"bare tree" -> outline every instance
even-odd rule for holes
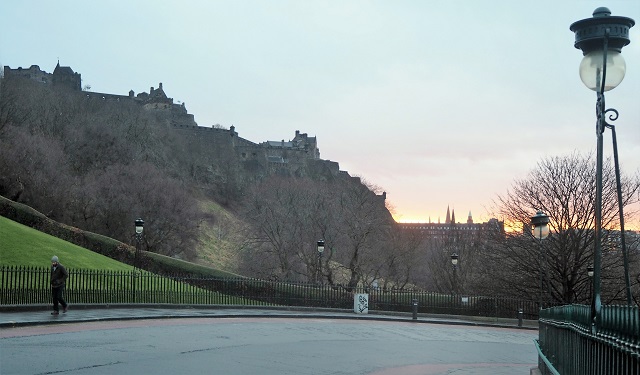
[[[65,194],[65,185],[74,178],[69,174],[66,158],[60,142],[42,135],[32,134],[27,130],[11,126],[5,129],[4,137],[0,137],[0,194],[16,201],[35,207],[49,217],[59,219],[63,214],[65,202],[68,198]]]
[[[310,219],[309,202],[316,189],[311,182],[300,179],[273,177],[256,186],[249,192],[245,207],[245,215],[250,221],[254,229],[253,235],[254,251],[248,256],[252,258],[248,263],[255,263],[255,259],[260,259],[259,268],[253,271],[272,278],[282,278],[288,280],[305,279],[310,281],[317,270],[317,261],[314,269],[304,252],[311,254],[311,241],[309,237],[315,233]],[[275,265],[275,268],[266,267],[267,264]],[[269,257],[270,262],[265,263]]]
[[[335,199],[334,207],[338,221],[339,241],[341,248],[338,258],[339,263],[343,265],[349,274],[348,287],[353,288],[360,282],[369,282],[365,276],[372,274],[376,275],[376,269],[380,266],[381,260],[379,256],[383,251],[388,251],[389,232],[391,228],[392,220],[380,196],[375,194],[375,188],[363,182],[342,184],[334,191]]]
[[[379,272],[369,279],[375,280],[382,277],[382,288],[387,289],[393,287],[403,289],[410,284],[425,286],[425,270],[423,265],[426,264],[423,258],[424,250],[424,240],[421,234],[414,231],[404,231],[397,228],[389,231],[388,245],[380,253],[380,258],[381,262]]]
[[[552,303],[586,302],[589,297],[590,280],[587,275],[587,267],[593,263],[595,179],[595,164],[592,157],[576,153],[563,157],[550,157],[542,160],[526,179],[516,181],[508,192],[495,201],[497,217],[503,217],[510,229],[506,239],[494,243],[491,248],[484,252],[484,274],[490,276],[481,281],[488,289],[505,293],[515,293],[533,299],[539,297],[542,279],[542,294]],[[617,199],[615,177],[609,161],[603,173],[603,242],[610,245],[603,259],[603,295],[613,298],[612,291],[618,283],[622,262],[619,249],[615,248],[618,220]],[[530,218],[538,209],[549,215],[551,235],[540,243],[533,238],[529,229]],[[639,201],[640,179],[623,177],[623,203],[626,208]],[[629,218],[637,213],[627,209],[624,214]]]
[[[360,282],[371,282],[387,271],[384,266],[386,261],[395,259],[389,253],[388,233],[390,226],[390,217],[380,197],[357,179],[344,180],[339,183],[314,181],[305,178],[283,177],[273,177],[260,184],[248,194],[246,217],[250,218],[254,229],[255,250],[248,255],[253,258],[259,257],[264,260],[261,265],[270,265],[272,269],[253,270],[272,278],[294,279],[335,284],[346,282],[353,288]],[[322,257],[318,253],[316,245],[318,239],[324,239],[326,245]]]
[[[74,220],[83,220],[74,224],[98,233],[109,235],[124,242],[131,242],[133,233],[133,220],[141,216],[145,221],[145,250],[192,260],[195,255],[195,244],[198,239],[199,225],[202,219],[197,203],[187,187],[178,181],[167,178],[155,167],[147,162],[128,166],[118,165],[109,167],[102,171],[94,171],[84,177],[82,184],[72,191],[76,205],[72,211],[78,213]]]

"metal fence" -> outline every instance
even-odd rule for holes
[[[600,321],[594,330],[591,321],[591,307],[583,305],[568,305],[541,310],[539,339],[537,343],[539,352],[539,368],[543,374],[581,375],[589,374],[598,375],[640,375],[640,312],[638,306],[603,306]]]
[[[211,304],[261,306],[295,306],[351,309],[354,305],[354,293],[369,293],[368,310],[408,312],[413,312],[413,300],[417,301],[419,313],[446,314],[506,318],[517,318],[520,310],[524,319],[538,319],[538,307],[535,302],[512,298],[451,295],[412,290],[373,288],[351,288],[341,285],[328,285],[275,282],[246,278],[214,278],[171,275],[158,275],[142,271],[118,271],[70,269],[65,291],[66,300],[70,303],[80,304],[157,303],[207,305]],[[52,302],[49,283],[50,268],[2,266],[0,270],[0,305],[45,304]]]

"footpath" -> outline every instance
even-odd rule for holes
[[[81,305],[69,305],[68,312],[57,315],[51,315],[52,307],[43,305],[0,305],[0,328],[60,324],[122,320],[188,318],[236,318],[240,317],[271,318],[341,319],[408,322],[438,324],[480,326],[538,330],[538,320],[526,320],[480,317],[421,314],[382,312],[369,310],[367,314],[359,314],[347,309],[334,309],[260,306],[146,304],[83,304]]]

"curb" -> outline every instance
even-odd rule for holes
[[[157,304],[73,304],[72,311],[84,310],[115,309],[159,309],[166,310],[166,312],[149,314],[145,312],[132,312],[132,316],[117,316],[91,317],[59,320],[23,321],[0,321],[0,328],[20,327],[42,325],[125,320],[191,318],[279,318],[334,319],[378,321],[430,324],[444,324],[448,325],[486,327],[532,330],[538,330],[538,321],[527,321],[519,328],[517,320],[506,320],[502,322],[492,317],[493,323],[486,317],[453,316],[429,314],[418,314],[417,319],[413,319],[411,313],[391,312],[377,312],[369,310],[369,314],[357,314],[348,309],[267,306],[227,305],[191,305]],[[189,310],[238,310],[257,311],[262,310],[277,312],[260,315],[240,312],[215,314],[216,315],[191,314],[175,315],[168,312],[172,310],[179,310],[183,313]],[[31,312],[48,311],[51,307],[47,305],[2,305],[0,309],[0,314],[5,313]],[[290,312],[278,314],[277,311]]]

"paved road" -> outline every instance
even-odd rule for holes
[[[536,363],[536,351],[533,343],[538,331],[484,326],[452,325],[445,322],[420,323],[395,320],[352,320],[327,314],[323,317],[279,316],[266,317],[257,310],[255,317],[247,316],[242,317],[195,317],[187,318],[90,321],[64,324],[31,325],[0,330],[0,374],[60,374],[71,375],[124,374],[319,374],[428,375],[443,374],[456,375],[471,374],[480,375],[527,374]],[[61,319],[73,320],[71,311]],[[38,312],[43,319],[49,312]],[[2,321],[6,321],[7,313],[2,313]]]

